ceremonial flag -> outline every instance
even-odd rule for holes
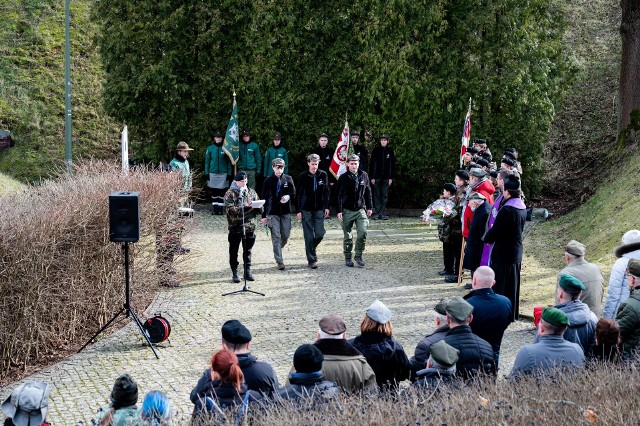
[[[233,94],[233,107],[232,112],[226,131],[223,146],[223,150],[227,155],[234,166],[235,166],[239,158],[239,139],[238,116],[238,111],[235,91]]]
[[[345,124],[339,140],[330,166],[330,170],[336,179],[342,174],[346,171],[346,160],[347,160],[350,142],[349,128],[347,120],[345,120]]]
[[[463,161],[463,157],[466,152],[469,145],[470,137],[470,133],[471,123],[470,119],[471,109],[471,97],[469,100],[469,105],[464,124],[461,144],[460,157],[460,164],[462,167]]]
[[[121,150],[122,168],[122,172],[123,176],[127,176],[129,171],[128,143],[128,129],[126,125],[121,133]]]

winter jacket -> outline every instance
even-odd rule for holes
[[[250,353],[237,354],[240,367],[243,373],[246,385],[249,389],[270,397],[279,387],[278,379],[272,366],[264,362],[258,361],[256,357]],[[191,392],[190,397],[191,401],[195,404],[199,395],[209,386],[212,381],[210,367],[203,372],[203,374]]]
[[[101,408],[98,413],[97,418],[92,420],[92,425],[98,425],[105,424],[111,426],[135,426],[143,424],[138,412],[136,405],[131,405],[133,406],[122,407],[112,412],[112,406]],[[107,421],[107,416],[111,416],[111,420]]]
[[[463,268],[473,271],[479,267],[484,246],[482,238],[485,234],[487,221],[492,208],[492,205],[485,201],[478,208],[474,213],[472,221],[469,228],[468,238],[466,243],[463,264]]]
[[[585,356],[590,352],[591,348],[595,343],[595,330],[598,319],[588,306],[579,300],[576,300],[554,306],[562,311],[568,316],[570,325],[567,328],[563,336],[565,340],[578,344],[581,348]],[[535,336],[534,343],[539,342],[540,335]]]
[[[485,196],[486,200],[485,203],[487,202],[492,205],[494,201],[493,195],[495,191],[495,188],[488,179],[484,179],[471,185],[471,183],[467,189],[467,194],[470,194],[472,192],[477,192]],[[468,237],[470,229],[474,214],[467,202],[465,206],[463,218],[463,228],[462,234],[464,238]]]
[[[283,159],[285,163],[284,174],[288,174],[288,170],[289,163],[287,150],[281,145],[277,146],[279,147],[270,146],[265,153],[264,162],[264,174],[266,178],[274,174],[272,166],[272,161],[277,158]]]
[[[521,200],[517,200],[517,205],[503,205],[499,210],[495,221],[492,228],[487,231],[483,239],[485,243],[494,244],[491,254],[491,262],[498,264],[516,264],[522,261],[523,248],[522,241],[522,234],[526,220],[526,208]]]
[[[355,393],[365,390],[376,389],[376,378],[374,372],[364,356],[356,349],[344,339],[320,339],[313,344],[323,353],[324,357],[322,370],[326,379],[337,384],[345,391],[351,393]]]
[[[369,170],[368,165],[368,151],[366,147],[360,143],[356,145],[352,145],[354,154],[358,155],[360,159],[359,162],[359,170],[366,172]]]
[[[297,204],[298,212],[304,211],[315,211],[324,210],[329,208],[329,185],[327,173],[319,169],[315,174],[311,174],[308,170],[298,175],[296,182]]]
[[[182,178],[184,179],[183,190],[191,190],[192,186],[192,180],[189,163],[187,159],[176,153],[175,157],[173,158],[169,164],[170,170],[179,172]]]
[[[556,335],[545,335],[540,337],[538,343],[523,346],[518,352],[511,373],[511,377],[517,379],[520,375],[538,373],[556,367],[569,366],[577,368],[584,368],[585,358],[583,350],[578,344],[567,341],[562,336]]]
[[[452,384],[457,384],[457,378],[454,372],[439,370],[432,368],[426,368],[417,372],[417,380],[410,387],[416,388],[434,390],[439,390],[443,385]]]
[[[356,175],[348,171],[342,174],[338,180],[338,202],[337,209],[338,213],[342,213],[343,209],[347,209],[353,211],[357,211],[361,209],[372,210],[373,206],[370,182],[366,172],[358,170]]]
[[[290,384],[278,390],[276,400],[290,400],[299,401],[303,399],[311,398],[316,402],[326,402],[337,396],[341,391],[339,387],[333,382],[326,380],[322,371],[311,373],[299,373],[295,372],[290,374],[289,379]]]
[[[283,215],[293,213],[292,205],[295,201],[296,191],[292,177],[283,173],[279,178],[276,175],[272,175],[264,180],[262,191],[262,197],[265,201],[264,209],[262,215],[263,219],[269,215]],[[289,195],[290,199],[285,203],[281,203],[280,200],[284,195]]]
[[[456,365],[457,371],[457,376],[466,379],[471,378],[481,372],[494,376],[498,375],[494,359],[494,354],[491,346],[488,342],[473,334],[469,325],[459,325],[450,330],[444,338],[445,343],[459,350],[459,358]]]
[[[629,259],[640,259],[640,243],[632,243],[620,246],[616,249],[615,254],[618,258],[614,264],[611,271],[605,304],[602,316],[606,318],[614,318],[618,311],[619,306],[629,297],[629,289],[626,278],[626,270]]]
[[[631,293],[630,297],[625,302],[620,305],[616,318],[620,328],[620,337],[622,344],[623,351],[625,354],[631,352],[640,347],[640,287],[636,287]]]
[[[223,143],[219,144],[213,144],[208,147],[205,153],[205,165],[204,172],[207,177],[210,173],[215,174],[222,174],[233,175],[233,167],[227,155],[222,148],[223,148]]]
[[[378,333],[363,333],[349,341],[353,346],[363,354],[375,373],[377,385],[381,388],[388,386],[393,388],[397,387],[398,383],[409,378],[409,361],[403,347],[393,337]]]
[[[194,413],[200,413],[213,412],[211,405],[206,399],[210,397],[220,409],[235,408],[242,405],[248,392],[249,395],[247,400],[250,405],[262,402],[264,398],[257,392],[248,389],[245,383],[241,384],[240,391],[232,383],[219,380],[213,380],[200,392],[196,395],[196,399],[194,403]]]
[[[237,164],[238,170],[252,170],[259,174],[261,173],[262,159],[260,149],[257,143],[252,140],[248,142],[241,141],[239,145],[239,158]]]
[[[380,145],[373,149],[371,157],[371,162],[369,175],[370,179],[393,179],[395,175],[396,160],[393,148],[389,147],[383,147]]]
[[[250,200],[254,201],[258,200],[258,196],[254,189],[246,187],[242,188],[238,187],[235,181],[232,182],[229,190],[225,193],[224,200],[224,206],[227,212],[228,230],[234,233],[243,233],[242,227],[243,223],[247,233],[252,233],[255,229],[255,216],[263,210],[248,207],[245,200]]]
[[[586,288],[581,294],[580,299],[585,304],[598,316],[602,313],[602,299],[604,288],[604,279],[599,267],[592,263],[588,262],[582,257],[570,261],[568,265],[559,272],[558,277],[558,283],[560,276],[564,274],[573,276],[582,282]],[[559,303],[556,295],[556,304]]]
[[[448,324],[444,324],[439,327],[432,333],[425,336],[417,345],[414,352],[414,356],[410,358],[411,380],[415,379],[417,372],[426,368],[426,363],[430,355],[430,348],[432,344],[436,343],[444,338],[450,329]]]
[[[491,289],[479,289],[472,291],[469,295],[470,297],[465,296],[466,301],[474,307],[473,312],[473,319],[469,326],[474,334],[490,343],[493,351],[499,354],[504,332],[512,321],[513,315],[511,302],[507,297],[497,294]]]
[[[328,175],[330,174],[329,170],[335,150],[335,148],[332,148],[328,145],[322,148],[318,145],[313,149],[312,153],[317,154],[320,158],[319,169],[325,171]]]

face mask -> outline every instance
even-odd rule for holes
[[[477,207],[474,207],[470,206],[471,211],[474,212],[476,211]]]

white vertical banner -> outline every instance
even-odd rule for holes
[[[122,154],[121,152],[122,160],[122,174],[127,177],[129,170],[128,145],[128,129],[126,125],[125,125],[123,130],[121,134],[121,144]]]

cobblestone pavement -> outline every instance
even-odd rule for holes
[[[465,294],[461,286],[446,284],[436,273],[441,267],[441,244],[437,238],[436,228],[421,224],[417,218],[393,219],[389,221],[371,221],[365,254],[366,268],[346,268],[342,253],[342,235],[337,218],[327,220],[327,235],[318,249],[319,262],[316,270],[308,269],[305,256],[301,225],[295,222],[289,242],[283,251],[287,269],[278,271],[272,253],[270,239],[259,226],[253,260],[253,271],[257,281],[250,283],[250,289],[266,293],[265,297],[249,293],[221,297],[222,293],[240,289],[242,285],[231,282],[228,264],[228,248],[225,216],[211,216],[208,212],[196,212],[196,229],[183,243],[193,251],[178,268],[185,274],[181,287],[160,291],[142,317],[160,312],[169,319],[172,327],[170,342],[158,345],[160,360],[156,359],[150,349],[142,344],[143,339],[133,322],[81,352],[24,380],[45,380],[52,385],[49,420],[55,425],[87,424],[99,407],[107,405],[113,381],[122,373],[129,372],[139,384],[141,401],[146,392],[156,389],[165,391],[180,414],[178,418],[187,420],[193,408],[188,395],[206,367],[212,352],[220,347],[220,327],[229,318],[239,318],[252,332],[251,350],[260,360],[272,363],[282,384],[292,364],[292,355],[299,344],[314,342],[318,319],[326,313],[335,312],[344,315],[348,337],[356,335],[366,307],[375,299],[381,299],[393,312],[394,333],[410,357],[419,339],[433,329],[432,309],[439,298]],[[501,353],[501,373],[508,374],[518,348],[532,339],[532,324],[517,321],[507,329]],[[17,382],[0,390],[0,398],[4,401]]]

